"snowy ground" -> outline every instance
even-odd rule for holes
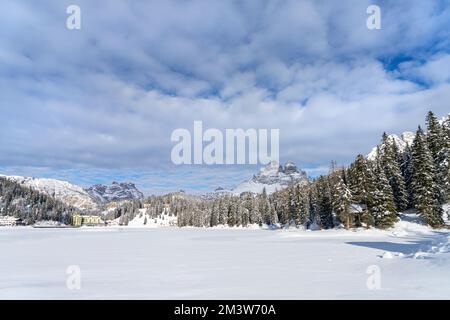
[[[335,230],[310,232],[294,230],[244,230],[177,228],[96,228],[62,229],[0,228],[0,299],[52,299],[102,299],[106,298],[121,299],[302,299],[348,298],[361,299],[414,299],[425,298],[450,299],[450,271],[449,232],[435,232],[411,222],[403,221],[392,232]],[[65,270],[72,265],[79,266],[81,273],[81,290],[70,290],[66,284],[68,277]],[[380,286],[377,290],[378,278]]]

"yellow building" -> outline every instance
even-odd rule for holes
[[[79,227],[83,225],[89,226],[93,226],[100,225],[101,223],[101,218],[100,216],[92,215],[82,215],[76,214],[72,216],[72,225],[76,227]]]

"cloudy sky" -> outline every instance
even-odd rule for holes
[[[450,0],[381,1],[370,0],[220,1],[134,1],[116,0],[102,1],[60,0],[51,1],[1,0],[0,8],[0,173],[59,178],[84,185],[132,180],[147,193],[159,193],[181,188],[194,191],[230,186],[250,176],[259,166],[174,166],[170,159],[172,131],[177,128],[192,129],[194,120],[202,120],[205,128],[280,128],[280,161],[292,160],[313,175],[325,172],[331,159],[347,165],[359,153],[366,154],[378,142],[383,131],[397,134],[423,123],[426,111],[431,110],[441,117],[450,111]],[[366,25],[367,8],[371,3],[381,6],[381,30],[369,30]],[[76,3],[81,9],[81,30],[68,30],[66,7]]]

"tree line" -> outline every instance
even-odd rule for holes
[[[401,150],[393,138],[384,133],[373,159],[369,159],[360,154],[348,167],[340,167],[333,161],[329,173],[312,181],[295,184],[269,195],[264,191],[260,194],[244,193],[238,196],[226,195],[207,200],[183,195],[168,195],[161,197],[152,197],[147,200],[154,216],[161,214],[165,203],[171,213],[177,216],[179,226],[213,227],[218,225],[237,226],[247,226],[252,224],[274,226],[294,226],[308,228],[314,227],[324,229],[340,226],[347,228],[363,227],[390,228],[398,219],[399,212],[414,208],[427,224],[436,228],[444,226],[442,205],[448,201],[450,196],[450,117],[441,124],[433,113],[429,112],[426,118],[427,129],[426,134],[419,125],[412,143]]]
[[[59,221],[66,224],[70,223],[72,215],[78,211],[74,207],[68,206],[52,197],[36,191],[31,188],[23,186],[16,182],[8,179],[4,177],[0,177],[0,215],[10,215],[21,219],[27,224],[32,224],[37,221],[46,220],[50,220]]]
[[[144,208],[151,217],[156,217],[164,212],[177,216],[178,226],[212,227],[220,225],[235,226],[264,225],[281,227],[290,226],[327,229],[339,226],[346,228],[364,227],[389,228],[398,220],[399,213],[414,208],[427,224],[436,228],[444,226],[442,207],[450,198],[450,117],[441,123],[431,111],[426,116],[426,133],[419,125],[412,143],[401,149],[396,140],[384,133],[380,143],[376,149],[375,157],[370,159],[360,155],[347,167],[339,167],[335,162],[331,162],[329,173],[310,181],[293,184],[286,188],[269,195],[264,190],[261,194],[243,193],[239,195],[221,195],[212,199],[193,196],[182,193],[174,193],[161,196],[152,196],[143,201],[132,201],[120,203],[105,215],[106,220],[119,218],[120,224],[126,225]],[[39,220],[55,220],[68,223],[71,216],[76,210],[51,197],[4,178],[0,177],[0,214],[14,215],[29,223]]]

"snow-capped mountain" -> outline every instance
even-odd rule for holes
[[[395,142],[400,152],[404,151],[407,146],[411,146],[415,137],[415,133],[406,131],[399,137],[398,135],[392,134],[388,135],[388,139]],[[377,147],[375,146],[367,156],[367,159],[371,160],[375,160],[377,156]],[[380,150],[382,151],[384,148],[384,143],[380,144]]]
[[[235,188],[230,191],[234,194],[240,194],[244,192],[261,193],[265,187],[267,193],[269,194],[286,187],[293,183],[304,182],[308,181],[306,172],[299,170],[293,162],[288,162],[282,167],[277,161],[273,161],[263,168],[249,180],[241,183]]]
[[[136,188],[135,184],[126,182],[124,183],[112,182],[112,184],[108,186],[106,185],[98,184],[84,190],[92,197],[92,198],[99,202],[104,203],[121,201],[130,200],[140,200],[144,198],[143,193]]]
[[[72,184],[68,182],[54,179],[13,176],[8,176],[0,175],[23,186],[27,187],[52,197],[62,202],[67,205],[83,210],[94,211],[99,209],[98,205],[84,189],[79,186]]]
[[[407,147],[405,146],[412,146],[415,137],[415,133],[407,131],[403,133],[402,133],[400,137],[398,135],[392,134],[388,135],[388,138],[394,141],[401,152]],[[443,117],[439,120],[439,123],[445,127],[443,128],[450,128],[450,112],[449,114]],[[375,160],[375,159],[377,155],[377,147],[375,146],[367,156],[367,159],[371,160]],[[381,150],[385,149],[384,148],[384,144],[383,143],[379,145]]]

